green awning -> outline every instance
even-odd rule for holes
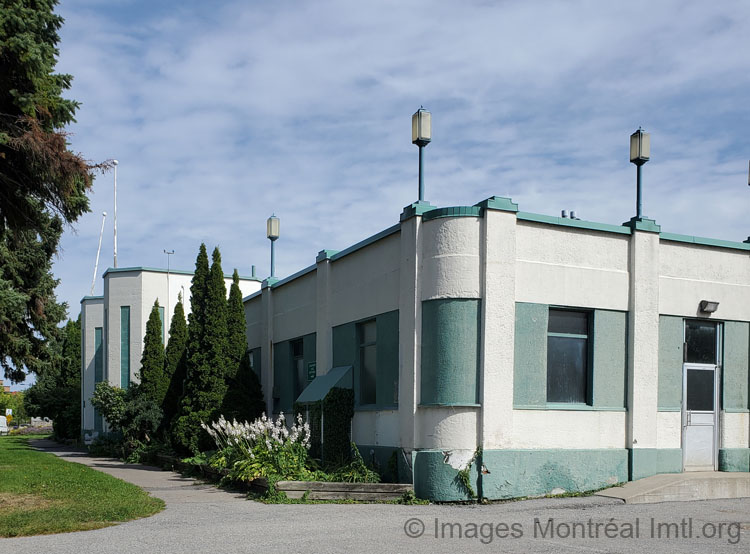
[[[341,366],[333,368],[325,374],[316,376],[297,398],[296,402],[302,404],[309,404],[323,399],[333,387],[352,389],[352,365],[348,366]]]

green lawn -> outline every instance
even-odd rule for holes
[[[0,537],[7,537],[65,532],[101,528],[115,523],[152,515],[164,509],[164,501],[150,496],[140,488],[83,465],[65,461],[52,454],[33,450],[28,443],[28,437],[0,436]]]

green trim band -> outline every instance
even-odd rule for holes
[[[418,404],[418,408],[430,408],[453,407],[481,408],[481,404],[477,403],[466,403],[457,402],[453,403],[422,403]]]
[[[533,405],[513,405],[513,410],[530,410],[553,411],[596,411],[619,412],[626,412],[628,408],[622,407],[596,406],[581,404],[573,404],[551,403],[543,406]]]
[[[84,301],[99,300],[103,300],[104,296],[85,296],[81,299],[80,303],[83,303]]]
[[[661,228],[653,219],[633,217],[628,222],[624,222],[622,226],[628,227],[634,231],[640,231],[657,233],[661,233]]]
[[[681,412],[682,410],[680,406],[674,407],[675,406],[668,407],[658,406],[657,408],[657,412]]]
[[[396,224],[351,246],[331,256],[330,259],[332,262],[374,243],[393,234],[400,232],[400,224]]]
[[[276,288],[283,285],[288,283],[307,274],[317,270],[317,266],[314,264],[303,269],[291,275],[279,280],[278,279],[271,282],[271,277],[265,281],[269,281],[269,287]]]
[[[434,209],[427,212],[423,215],[423,221],[427,221],[439,218],[456,217],[481,217],[481,208],[477,206],[457,206],[453,207],[447,207]]]
[[[518,220],[557,225],[567,227],[627,235],[631,235],[631,230],[626,227],[608,224],[550,216],[518,211],[517,216]]]
[[[333,256],[341,251],[337,250],[326,249],[319,251],[316,257],[316,264],[326,260],[330,260],[332,256]]]
[[[103,275],[104,277],[111,273],[133,272],[136,271],[158,273],[165,273],[187,275],[194,275],[194,271],[189,271],[173,269],[167,270],[167,269],[137,266],[134,267],[118,268],[108,268]],[[261,282],[261,278],[250,276],[239,276],[240,280]],[[230,274],[224,274],[224,279],[232,279],[234,275]]]
[[[513,202],[511,198],[505,197],[492,196],[474,205],[485,210],[493,210],[514,212],[518,212],[518,204]]]
[[[419,201],[406,206],[403,210],[400,216],[400,221],[402,222],[413,217],[417,216],[421,216],[425,213],[436,208],[425,201]]]
[[[725,408],[722,410],[726,413],[750,413],[750,409],[734,408]]]
[[[750,472],[750,448],[719,448],[719,471],[728,472]]]
[[[744,242],[737,242],[725,240],[700,237],[670,233],[661,233],[660,240],[679,242],[708,246],[750,251],[750,243]]]
[[[368,404],[366,405],[361,405],[355,406],[354,411],[357,412],[363,412],[386,411],[398,411],[399,407],[398,405],[389,405],[381,406],[377,404]]]

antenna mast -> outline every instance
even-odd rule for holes
[[[106,212],[102,212],[102,222],[97,252],[96,259],[92,281],[90,295],[93,296],[94,294],[95,285],[98,268],[99,259],[101,248],[103,234],[105,221],[107,214]]]

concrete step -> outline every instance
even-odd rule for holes
[[[620,499],[630,504],[719,499],[726,499],[750,497],[750,473],[736,472],[689,472],[677,474],[661,474],[630,482],[620,487],[614,487],[598,492],[598,496]]]

